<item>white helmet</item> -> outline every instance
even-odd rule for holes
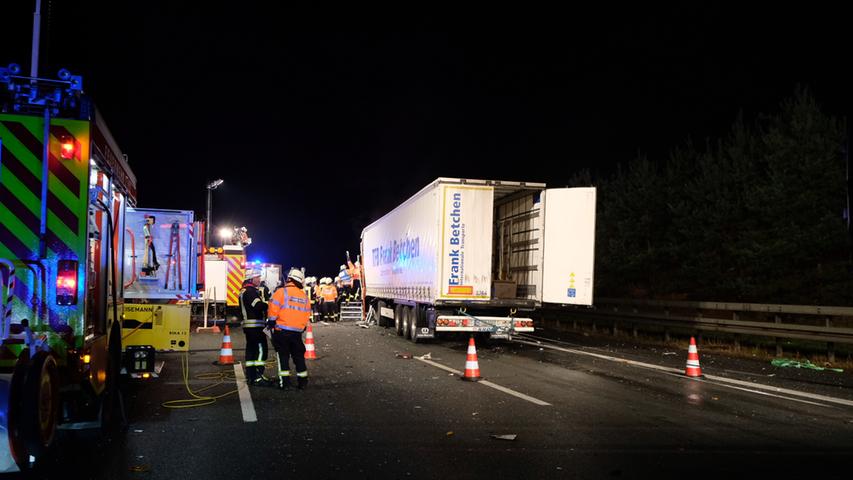
[[[301,269],[295,268],[291,268],[287,278],[295,281],[303,285],[305,279],[304,274]]]
[[[327,285],[331,283],[331,279],[328,277],[323,277],[321,280],[321,284],[323,284]]]
[[[344,265],[341,265],[340,268],[340,270],[345,270],[348,268]]]
[[[261,272],[260,270],[252,269],[246,269],[244,273],[244,276],[243,281],[246,282],[256,277],[260,277],[261,276]]]
[[[340,281],[340,277],[335,277],[334,280],[335,284],[336,283]]]

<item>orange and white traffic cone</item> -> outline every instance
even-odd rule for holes
[[[226,323],[218,364],[221,365],[233,365],[234,363],[233,349],[231,340],[229,328]]]
[[[310,323],[307,325],[307,330],[305,342],[306,351],[304,357],[306,359],[317,359],[314,339],[312,327]]]
[[[472,381],[478,381],[481,379],[476,350],[473,334],[470,338],[468,348],[464,375],[461,380]]]
[[[688,350],[685,375],[689,377],[701,377],[702,375],[699,359],[698,351],[694,337],[690,337],[690,344]]]

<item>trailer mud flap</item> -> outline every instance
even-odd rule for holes
[[[418,339],[430,339],[435,338],[435,330],[428,327],[418,327],[416,330],[416,335]]]

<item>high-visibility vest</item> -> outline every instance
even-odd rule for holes
[[[342,270],[339,272],[339,276],[341,283],[342,286],[351,286],[353,285],[352,278],[348,271],[346,270]]]
[[[319,295],[327,302],[334,302],[337,298],[337,289],[332,285],[324,285],[320,287]]]
[[[277,329],[301,332],[306,328],[309,320],[311,311],[307,296],[304,291],[291,283],[288,283],[285,287],[276,290],[269,304],[268,313],[268,319],[275,320]]]

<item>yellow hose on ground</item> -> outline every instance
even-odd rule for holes
[[[210,372],[198,374],[194,378],[198,380],[210,380],[215,382],[196,391],[192,390],[189,385],[189,366],[188,353],[185,353],[181,358],[183,380],[187,392],[192,398],[165,401],[160,405],[166,408],[176,409],[195,408],[210,405],[220,399],[238,392],[239,388],[227,392],[219,395],[212,396],[198,395],[201,393],[224,384],[228,381],[234,381],[236,378],[234,372],[226,370],[217,372]],[[266,367],[271,368],[276,366],[275,362],[267,362]]]

